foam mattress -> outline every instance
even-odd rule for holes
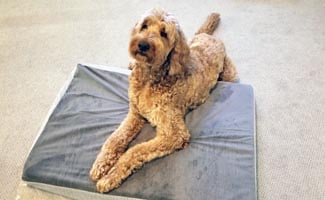
[[[30,186],[75,199],[118,199],[133,198],[144,199],[207,200],[211,199],[230,200],[252,200],[257,199],[256,184],[255,106],[252,86],[238,83],[219,82],[205,103],[186,115],[186,123],[191,133],[191,139],[188,147],[163,158],[148,163],[124,181],[120,187],[106,194],[100,194],[95,191],[95,184],[89,178],[89,171],[102,145],[108,136],[117,128],[128,112],[128,77],[129,71],[112,67],[79,64],[57,98],[30,152],[23,170],[23,180]],[[150,139],[155,136],[155,131],[148,123],[130,146]]]

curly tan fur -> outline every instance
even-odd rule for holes
[[[96,159],[90,172],[91,179],[97,181],[97,191],[102,192],[107,192],[119,186],[123,180],[145,163],[157,158],[162,157],[187,146],[190,138],[190,133],[184,122],[184,116],[190,110],[205,102],[211,90],[216,84],[218,78],[227,81],[232,81],[236,79],[236,69],[226,54],[224,44],[215,37],[211,36],[219,21],[219,14],[211,14],[192,40],[188,46],[184,35],[176,19],[170,14],[162,10],[154,9],[145,15],[132,30],[129,48],[130,55],[134,59],[130,64],[131,74],[129,78],[129,92],[130,104],[129,113],[120,126],[106,141]],[[146,121],[156,128],[156,138],[127,149],[128,145],[137,135]]]

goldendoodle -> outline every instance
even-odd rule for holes
[[[205,102],[211,90],[216,84],[217,80],[234,81],[237,75],[236,69],[227,55],[222,41],[212,35],[219,22],[219,14],[212,13],[198,31],[192,41],[188,44],[178,22],[174,16],[160,9],[153,9],[144,15],[132,30],[129,52],[133,60],[129,66],[132,72],[129,78],[129,110],[128,114],[117,130],[113,132],[104,144],[94,163],[90,172],[90,176],[93,181],[97,181],[97,190],[102,193],[107,192],[119,186],[123,180],[145,163],[157,158],[165,156],[188,145],[190,137],[189,131],[184,121],[184,117],[187,112]],[[141,143],[127,149],[128,145],[138,134],[147,121],[156,129],[156,137],[146,142]]]

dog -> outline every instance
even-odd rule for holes
[[[192,41],[188,44],[178,22],[174,16],[161,9],[153,9],[145,14],[132,30],[129,46],[129,53],[132,58],[129,67],[132,71],[129,77],[129,111],[126,117],[119,127],[114,131],[103,145],[90,171],[90,177],[93,181],[97,181],[96,187],[99,192],[104,193],[116,188],[131,174],[145,163],[157,158],[165,156],[188,145],[190,138],[190,134],[184,120],[186,113],[205,102],[211,90],[215,87],[218,80],[227,81],[233,81],[237,79],[237,70],[226,53],[224,45],[221,40],[212,35],[220,20],[219,14],[212,13],[196,33]],[[128,145],[139,133],[147,121],[156,129],[156,135],[153,139],[136,145],[128,149]]]

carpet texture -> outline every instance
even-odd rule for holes
[[[105,1],[76,0],[66,1],[32,1],[2,0],[0,4],[0,144],[0,199],[15,199],[17,188],[19,189],[18,199],[58,199],[62,197],[45,194],[44,198],[36,196],[39,192],[29,192],[28,188],[18,187],[24,163],[34,139],[55,97],[76,64],[84,62],[115,66],[127,66],[129,61],[127,52],[130,30],[143,12],[153,7],[160,6],[175,14],[189,40],[208,14],[213,11],[221,12],[221,22],[216,34],[224,41],[229,55],[237,66],[242,83],[248,83],[254,87],[256,99],[258,162],[258,188],[259,198],[264,200],[283,199],[297,199],[316,200],[325,198],[325,133],[324,112],[325,98],[324,88],[325,82],[325,2],[320,0],[278,1],[245,0],[213,1],[205,2],[197,0],[163,1],[119,1],[115,0]]]

